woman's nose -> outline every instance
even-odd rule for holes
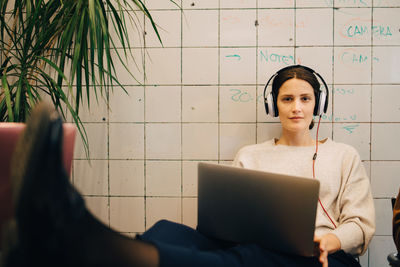
[[[301,105],[300,101],[296,100],[292,102],[292,110],[293,112],[297,112],[301,110]]]

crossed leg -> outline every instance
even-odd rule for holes
[[[150,267],[159,265],[158,251],[156,247],[146,242],[131,239],[121,235],[99,222],[86,208],[83,198],[70,183],[62,164],[62,121],[51,106],[41,103],[34,109],[25,129],[17,145],[13,160],[12,170],[13,200],[15,208],[14,228],[10,228],[3,255],[3,266],[115,266],[119,267],[146,266]]]

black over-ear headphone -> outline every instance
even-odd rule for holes
[[[266,113],[274,117],[278,117],[278,111],[277,104],[274,99],[277,99],[272,90],[266,95],[266,91],[268,86],[272,79],[284,71],[295,68],[301,68],[320,78],[325,88],[325,91],[319,90],[316,96],[316,100],[315,104],[314,113],[315,116],[319,116],[326,112],[328,107],[329,94],[329,90],[327,85],[321,75],[316,72],[312,69],[308,67],[300,65],[293,65],[281,69],[273,75],[270,78],[266,84],[264,90],[264,94],[263,92]]]

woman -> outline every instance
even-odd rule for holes
[[[317,213],[315,237],[315,241],[320,243],[321,255],[321,262],[325,262],[327,253],[332,253],[341,249],[350,254],[357,255],[365,252],[375,230],[373,200],[371,195],[369,181],[358,155],[354,148],[344,144],[337,143],[329,139],[316,142],[310,135],[310,129],[314,128],[313,115],[320,115],[322,110],[327,108],[321,101],[321,96],[320,86],[313,70],[303,66],[292,66],[279,71],[275,77],[272,86],[272,102],[266,110],[276,110],[274,116],[279,115],[282,127],[282,133],[279,139],[270,140],[262,144],[254,145],[242,148],[238,153],[234,161],[235,166],[266,171],[318,178],[321,182],[320,195],[320,205]]]
[[[374,231],[374,209],[368,181],[357,153],[351,147],[335,143],[330,139],[319,142],[320,150],[316,159],[316,177],[321,180],[321,201],[327,210],[326,214],[319,211],[317,216],[315,237],[319,250],[319,257],[309,258],[281,253],[263,249],[256,245],[233,244],[207,238],[195,230],[180,224],[164,221],[160,221],[142,235],[133,240],[118,234],[101,224],[86,209],[82,198],[71,185],[62,168],[60,139],[61,131],[54,130],[61,120],[54,120],[49,107],[43,106],[35,111],[19,144],[15,157],[13,181],[15,185],[17,236],[10,244],[5,259],[6,266],[103,266],[322,266],[344,266],[358,265],[346,252],[357,255],[365,251]],[[310,135],[309,126],[312,122],[316,96],[319,95],[319,84],[314,75],[304,67],[293,67],[278,73],[274,79],[273,90],[282,127],[282,136],[278,139],[272,140],[260,145],[249,146],[240,150],[233,165],[248,168],[288,173],[312,177],[312,162],[315,157],[314,142]],[[328,220],[324,215],[332,217]]]

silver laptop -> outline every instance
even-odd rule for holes
[[[237,243],[255,243],[263,247],[283,252],[305,256],[313,256],[314,248],[313,240],[315,227],[315,222],[319,190],[319,180],[313,179],[265,172],[208,163],[199,163],[198,168],[198,230],[207,236]]]

